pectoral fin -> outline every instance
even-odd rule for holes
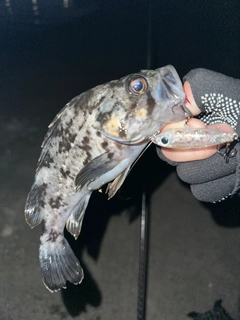
[[[85,211],[88,204],[91,193],[91,187],[89,184],[99,179],[98,183],[100,187],[107,182],[113,179],[115,176],[111,177],[112,175],[110,172],[122,161],[113,159],[112,155],[109,151],[99,156],[94,159],[83,168],[78,174],[75,179],[75,186],[77,191],[79,191],[85,186],[89,187],[89,192],[82,198],[72,211],[70,216],[67,221],[66,226],[67,230],[76,238],[78,237],[80,233]],[[114,195],[118,188],[116,182],[112,187],[117,186],[114,188],[109,187],[109,194]],[[109,176],[106,177],[101,180],[101,177],[109,172]],[[119,187],[123,181],[120,183],[119,181]],[[120,178],[122,174],[118,177]]]
[[[104,174],[110,171],[119,164],[119,160],[112,159],[110,151],[105,153],[99,156],[94,159],[83,168],[77,175],[75,179],[75,186],[77,191],[81,190],[84,185],[88,185],[93,181],[94,181]],[[110,180],[106,181],[107,182]]]

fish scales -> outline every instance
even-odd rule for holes
[[[150,142],[150,137],[161,129],[166,123],[185,119],[185,112],[182,106],[185,98],[181,82],[175,69],[171,65],[154,70],[143,70],[138,73],[127,76],[93,88],[71,100],[59,113],[50,125],[42,146],[42,151],[38,163],[34,183],[27,198],[25,209],[25,219],[32,229],[43,221],[44,225],[44,231],[40,238],[39,258],[43,282],[48,289],[52,292],[66,286],[67,281],[77,284],[83,280],[83,270],[64,236],[64,227],[76,238],[80,234],[83,218],[91,195],[93,191],[101,188],[104,184],[109,183],[107,188],[109,199],[115,194],[124,181],[132,165]]]

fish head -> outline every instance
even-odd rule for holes
[[[166,123],[186,119],[186,113],[183,106],[185,98],[185,94],[183,90],[181,81],[174,67],[170,65],[154,70],[142,70],[136,74],[132,74],[117,81],[111,81],[104,92],[109,98],[102,99],[102,104],[99,104],[95,127],[98,130],[107,137],[123,144],[138,144],[147,141],[152,135],[160,130]]]

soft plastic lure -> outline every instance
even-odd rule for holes
[[[235,133],[229,133],[216,130],[213,130],[205,128],[192,128],[185,126],[187,127],[181,128],[169,129],[164,131],[160,133],[157,133],[150,138],[152,142],[162,147],[180,149],[200,148],[232,142],[234,140],[238,139],[238,135]]]

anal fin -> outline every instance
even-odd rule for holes
[[[83,197],[81,200],[75,207],[72,211],[66,223],[66,227],[69,232],[73,235],[75,239],[77,239],[80,233],[84,216],[86,208],[88,204],[91,193],[89,193]]]
[[[31,189],[29,193],[27,198],[24,213],[25,211],[25,218],[30,227],[33,228],[41,223],[42,219],[41,210],[41,205],[43,189],[43,186],[34,184]]]

